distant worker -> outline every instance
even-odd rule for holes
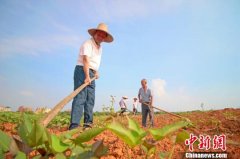
[[[123,96],[119,103],[119,105],[121,109],[120,115],[123,115],[124,111],[125,113],[127,109],[127,106],[125,100],[129,98],[127,96]]]
[[[134,98],[133,99],[133,114],[136,115],[137,111],[138,102],[136,97]]]
[[[146,127],[146,123],[148,114],[149,114],[150,122],[151,125],[149,126],[153,127],[154,126],[153,117],[153,109],[148,106],[148,105],[152,105],[152,99],[153,99],[151,91],[147,86],[147,81],[146,79],[142,79],[141,82],[142,87],[139,90],[138,94],[139,102],[141,103],[142,113],[142,126],[145,127]]]

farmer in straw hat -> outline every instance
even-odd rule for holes
[[[82,116],[84,109],[84,126],[83,124],[84,129],[91,127],[93,120],[93,109],[95,101],[95,81],[90,80],[95,76],[97,80],[99,76],[98,71],[101,59],[102,51],[102,47],[100,43],[105,42],[109,43],[113,41],[112,35],[108,32],[108,28],[106,24],[100,23],[97,28],[93,28],[88,30],[88,32],[91,36],[91,38],[84,42],[80,48],[79,55],[77,60],[77,64],[74,71],[74,90],[83,84],[86,83],[89,85],[83,89],[73,100],[72,104],[71,119],[70,123],[69,130],[73,129],[79,126],[80,120]]]
[[[153,109],[151,108],[147,105],[146,104],[152,105],[152,101],[153,99],[151,91],[147,86],[147,81],[146,79],[142,79],[141,82],[142,87],[139,90],[138,94],[139,102],[141,103],[142,111],[142,126],[145,127],[146,127],[146,123],[148,114],[149,114],[149,116],[152,128],[154,126],[153,119]]]
[[[120,115],[123,115],[124,111],[125,113],[127,109],[127,106],[125,100],[129,98],[127,96],[123,96],[119,103],[119,105],[121,109]]]

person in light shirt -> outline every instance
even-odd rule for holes
[[[152,127],[154,126],[153,115],[153,109],[147,105],[152,105],[153,98],[151,90],[147,87],[147,81],[146,79],[142,79],[141,82],[142,87],[139,90],[138,94],[139,102],[141,103],[142,111],[142,126],[145,127],[146,127],[147,117],[149,114],[150,122],[150,126]]]
[[[83,128],[91,128],[93,121],[93,109],[95,101],[95,79],[91,83],[91,78],[96,77],[97,80],[100,77],[98,72],[101,60],[102,52],[102,48],[101,43],[104,42],[109,43],[113,41],[112,35],[108,32],[108,28],[106,24],[100,23],[97,28],[93,28],[88,30],[88,32],[91,36],[91,38],[87,40],[81,45],[78,58],[77,60],[77,64],[74,71],[74,90],[75,90],[84,83],[88,84],[80,93],[74,97],[72,104],[71,118],[70,123],[69,130],[76,128],[80,125],[80,120],[83,114],[84,109],[84,121]]]
[[[136,97],[134,98],[133,99],[133,114],[136,115],[137,111],[138,102]]]
[[[124,111],[125,113],[127,109],[127,106],[125,100],[129,98],[127,96],[123,96],[119,103],[119,105],[121,109],[120,115],[123,115]]]

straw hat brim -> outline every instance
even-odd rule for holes
[[[104,41],[105,42],[109,43],[113,41],[113,36],[109,33],[103,30],[99,29],[91,28],[93,29],[89,29],[88,32],[91,36],[95,36],[94,35],[97,30],[105,32],[107,35],[107,36]]]

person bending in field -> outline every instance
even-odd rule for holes
[[[121,109],[121,111],[119,115],[122,116],[125,111],[126,113],[127,107],[125,100],[129,98],[125,96],[123,96],[119,103],[119,105]]]

